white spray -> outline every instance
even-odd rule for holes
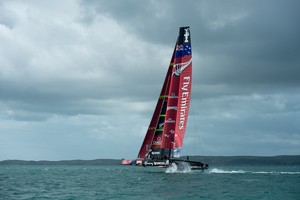
[[[190,173],[192,172],[190,164],[185,162],[179,162],[176,164],[177,163],[173,163],[166,169],[166,173]]]

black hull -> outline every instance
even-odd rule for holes
[[[172,160],[172,163],[174,163],[179,166],[187,164],[189,165],[191,170],[204,170],[209,168],[209,165],[207,164],[205,164],[199,161],[182,160]]]
[[[192,170],[204,170],[209,168],[209,165],[198,161],[184,160],[178,159],[162,160],[150,159],[146,159],[142,161],[142,166],[146,167],[149,166],[165,167],[169,167],[172,163],[174,163],[178,166],[182,166],[187,164],[190,168]]]

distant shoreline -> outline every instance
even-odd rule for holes
[[[6,160],[0,161],[0,166],[3,165],[120,165],[121,163],[121,159],[101,159],[87,160],[83,160],[77,159],[75,160],[66,160],[54,161],[50,161],[44,160],[36,161],[30,160],[32,161],[20,160]]]
[[[300,165],[300,155],[282,155],[278,156],[189,156],[189,160],[203,161],[201,162],[207,163],[212,166],[217,165]],[[83,160],[77,159],[79,160],[71,160],[49,161],[43,160],[37,161],[15,160],[6,160],[0,161],[0,166],[15,165],[120,165],[122,159],[101,159],[87,160]],[[187,156],[180,157],[184,159]]]

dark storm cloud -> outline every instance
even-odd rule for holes
[[[295,1],[265,1],[260,3],[251,1],[232,1],[228,2],[216,1],[172,1],[172,3],[165,1],[156,2],[150,1],[144,2],[131,0],[122,2],[116,1],[105,2],[97,1],[88,1],[86,13],[90,12],[107,15],[113,18],[121,24],[130,33],[135,34],[139,37],[149,42],[153,43],[169,45],[173,43],[169,36],[174,36],[174,27],[185,25],[190,25],[192,29],[194,56],[196,53],[201,59],[206,61],[203,66],[198,66],[200,70],[196,70],[197,81],[210,84],[229,84],[233,85],[240,84],[259,84],[272,86],[285,85],[294,86],[300,82],[298,76],[300,73],[299,60],[300,48],[299,43],[300,28],[297,24],[300,17],[298,10],[300,6],[299,2]]]
[[[220,26],[219,30],[210,30],[214,37],[209,39],[212,48],[208,48],[209,52],[213,57],[207,58],[212,60],[212,65],[205,69],[216,75],[207,76],[203,78],[209,77],[211,82],[218,83],[224,83],[233,85],[240,84],[254,85],[259,84],[277,87],[286,85],[289,87],[299,85],[299,80],[297,77],[300,72],[298,56],[300,52],[298,36],[300,32],[299,26],[296,26],[297,20],[300,16],[296,9],[297,5],[289,5],[289,3],[282,5],[277,2],[271,6],[268,4],[261,4],[258,6],[254,3],[250,6],[244,19],[241,19],[241,23],[234,24],[234,23],[224,27]],[[203,55],[207,55],[205,45],[200,51]],[[215,63],[213,60],[219,60]],[[210,70],[212,68],[215,70]]]

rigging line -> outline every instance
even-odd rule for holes
[[[195,115],[194,109],[193,107],[193,103],[191,102],[190,104],[191,108],[192,109],[190,109],[192,113],[191,114],[192,121],[194,125],[193,128],[195,130],[192,130],[193,134],[193,156],[195,156],[196,148],[195,143],[196,139],[196,135],[195,131],[196,133],[195,129],[196,130]]]
[[[196,113],[194,109],[195,108],[193,102],[191,102],[191,118],[192,118],[191,120],[193,124],[193,139],[194,137],[193,144],[193,155],[196,156],[196,154],[202,152],[202,147],[201,142],[202,144],[199,134],[199,127],[197,121],[197,117]]]

